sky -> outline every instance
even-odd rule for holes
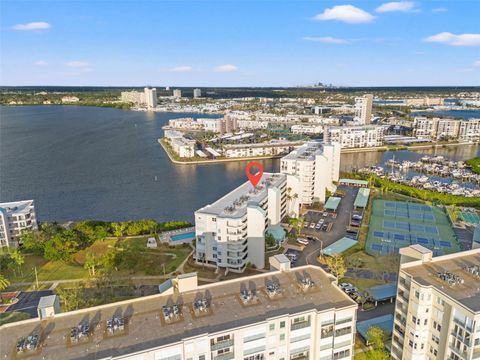
[[[146,0],[48,1],[0,0],[0,86],[52,85],[81,86],[301,86],[321,82],[341,86],[480,86],[480,0],[426,1],[362,1],[358,0],[330,1],[271,0],[161,1]]]

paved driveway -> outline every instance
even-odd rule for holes
[[[347,228],[350,222],[351,214],[353,210],[353,204],[359,188],[340,186],[338,188],[345,192],[345,196],[343,197],[337,210],[337,215],[335,219],[330,215],[325,218],[323,216],[323,212],[314,213],[309,213],[307,216],[307,220],[323,218],[326,222],[333,223],[330,231],[328,232],[311,229],[303,229],[302,232],[307,235],[312,235],[320,239],[322,241],[314,241],[305,247],[303,251],[300,255],[295,265],[299,266],[307,264],[311,264],[320,265],[316,258],[318,257],[323,242],[323,248],[327,247],[347,234]]]
[[[8,308],[7,312],[15,311],[19,311],[27,313],[32,317],[37,317],[38,315],[37,311],[37,307],[41,297],[46,296],[52,295],[54,294],[52,290],[40,290],[42,291],[21,292],[18,296],[18,302],[12,305]]]

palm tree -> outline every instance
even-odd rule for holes
[[[10,284],[10,281],[2,275],[0,273],[0,291],[2,291],[6,289]]]

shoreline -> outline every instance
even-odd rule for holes
[[[434,149],[439,147],[450,146],[479,145],[477,143],[449,143],[445,144],[433,144],[413,146],[400,146],[397,148],[390,148],[386,146],[365,148],[356,148],[342,149],[340,154],[346,154],[370,152],[402,151],[406,150],[411,151],[430,149]],[[251,157],[233,158],[206,160],[192,160],[182,161],[174,159],[168,148],[163,144],[163,138],[159,138],[158,141],[172,163],[183,165],[194,165],[198,164],[200,165],[222,163],[228,162],[249,161],[258,160],[277,159],[282,157],[285,155],[275,155]]]
[[[190,161],[192,160],[184,161],[175,160],[172,156],[170,152],[166,147],[163,142],[163,138],[157,140],[165,152],[172,163],[182,165],[202,165],[229,162],[247,161],[254,160],[263,160],[280,158],[285,155],[258,156],[256,157],[231,158],[222,159],[204,160]]]

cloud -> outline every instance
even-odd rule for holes
[[[234,72],[238,70],[238,68],[236,65],[228,64],[223,64],[225,65],[220,65],[214,68],[215,72]]]
[[[177,66],[170,69],[170,72],[176,72],[181,73],[190,72],[194,69],[190,66],[183,65],[181,66]]]
[[[475,67],[480,67],[480,60],[478,60],[474,62],[473,65]]]
[[[75,61],[70,61],[65,64],[67,67],[76,68],[86,68],[90,66],[90,64],[86,62],[82,61],[74,60]]]
[[[35,60],[34,65],[39,66],[47,66],[48,64],[48,62],[41,60],[37,61],[36,62]]]
[[[312,19],[321,21],[330,20],[334,20],[352,24],[370,23],[376,18],[369,13],[363,10],[352,5],[339,5],[331,8],[325,9],[323,13],[317,15]]]
[[[347,40],[339,38],[327,37],[303,37],[302,39],[306,41],[316,42],[330,44],[348,44],[349,42]]]
[[[457,35],[449,32],[443,32],[438,34],[428,37],[423,40],[426,42],[441,43],[453,46],[480,46],[480,34],[461,34]]]
[[[445,8],[435,8],[433,9],[432,10],[433,13],[447,12],[449,10]]]
[[[43,30],[51,28],[50,24],[46,22],[29,22],[31,23],[21,24],[17,24],[13,26],[12,27],[13,30],[27,31],[32,30]]]
[[[385,3],[376,8],[375,11],[379,13],[396,12],[417,12],[420,10],[415,8],[415,3],[411,1],[401,1],[397,2],[391,2]]]

